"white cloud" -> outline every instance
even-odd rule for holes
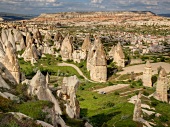
[[[91,0],[91,3],[102,3],[103,0]]]

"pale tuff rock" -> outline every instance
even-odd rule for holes
[[[66,60],[70,59],[71,61],[72,57],[73,50],[72,41],[72,37],[68,35],[67,35],[63,41],[61,47],[61,49],[60,53],[62,57],[62,60],[66,61]]]
[[[6,29],[2,29],[1,35],[1,39],[4,44],[5,44],[6,41],[8,41],[8,37],[7,30]]]
[[[0,21],[3,21],[4,19],[0,17]]]
[[[3,61],[1,61],[5,66],[11,73],[15,79],[18,84],[20,81],[20,69],[19,65],[18,60],[15,54],[16,54],[14,49],[13,48],[12,44],[8,42],[6,49],[6,54]]]
[[[14,36],[15,42],[18,46],[19,45],[20,48],[18,49],[17,47],[17,51],[18,51],[22,50],[26,48],[26,45],[24,41],[24,38],[21,32],[15,29],[13,29]]]
[[[35,66],[33,65],[38,62],[36,60],[36,59],[32,57],[31,60],[31,65]]]
[[[86,36],[82,45],[82,46],[81,50],[85,52],[89,51],[91,46],[91,42],[89,34],[88,36]]]
[[[163,67],[160,71],[156,87],[156,93],[154,95],[155,98],[159,100],[164,102],[168,102],[169,100],[168,99],[168,95],[167,91],[169,90],[170,86],[170,84],[167,77],[167,74],[164,68]]]
[[[55,114],[54,115],[55,121],[54,119],[55,123],[53,124],[57,125],[61,125],[61,127],[67,127],[65,123],[61,117],[59,116],[62,115],[62,112],[60,107],[59,104],[58,100],[56,99],[48,87],[49,80],[49,76],[48,73],[46,77],[39,71],[38,70],[35,76],[34,76],[30,82],[26,82],[29,83],[28,94],[30,94],[34,96],[35,95],[37,96],[39,100],[46,100],[51,101],[54,105]]]
[[[62,34],[59,32],[57,32],[54,37],[54,40],[58,42],[62,42],[64,38]]]
[[[135,105],[133,117],[133,121],[141,121],[142,115],[141,101],[141,93],[139,93],[137,97],[137,101],[136,99]]]
[[[55,52],[54,53],[54,48],[55,47],[51,46],[52,47],[45,45],[41,47],[41,52],[44,54],[52,54],[52,56]]]
[[[19,98],[16,96],[10,93],[6,92],[0,92],[0,96],[1,96],[7,99],[19,101]]]
[[[38,28],[37,28],[33,30],[33,38],[34,38],[36,43],[41,43],[42,41],[42,36]]]
[[[0,41],[0,58],[1,60],[4,59],[5,53],[2,43]]]
[[[85,127],[94,127],[92,125],[87,122],[85,123]]]
[[[125,67],[125,57],[123,52],[122,47],[120,43],[118,43],[116,47],[115,45],[115,50],[113,58],[114,60],[114,62],[116,62],[118,66]]]
[[[60,42],[56,41],[54,43],[54,48],[55,46],[56,50],[58,50],[62,47],[61,46]]]
[[[50,40],[52,40],[52,38],[49,32],[47,32],[44,37],[44,40],[42,41],[46,42]]]
[[[33,39],[30,32],[27,32],[26,35],[26,43],[27,47],[28,45],[33,43]]]
[[[25,61],[31,61],[33,57],[35,60],[38,60],[40,54],[39,53],[35,45],[33,44],[29,44],[26,48],[23,54],[22,53],[22,57],[23,57]]]
[[[61,114],[62,114],[61,110],[59,106],[59,103],[55,98],[46,84],[46,77],[39,71],[38,70],[35,76],[34,76],[30,82],[29,86],[28,93],[32,95],[37,95],[38,99],[41,100],[47,100],[53,102],[55,106],[55,109],[56,113]]]
[[[107,78],[107,69],[106,56],[105,52],[103,48],[103,46],[100,39],[101,38],[97,38],[94,43],[94,44],[91,48],[88,54],[87,63],[87,70],[91,71],[90,72],[90,76],[92,80],[100,82],[106,82]]]
[[[0,88],[3,88],[10,89],[9,85],[5,82],[1,75],[0,76]]]
[[[62,84],[61,89],[62,90],[58,91],[58,96],[62,98],[68,102],[65,104],[66,108],[66,112],[70,118],[79,118],[80,112],[80,108],[78,100],[76,98],[76,93],[79,83],[79,81],[76,75],[74,76],[68,77],[64,77],[63,82],[63,86]]]
[[[149,59],[146,63],[143,74],[142,82],[143,80],[143,85],[148,87],[152,87],[152,80],[151,82],[152,74],[152,70],[151,65],[149,61]]]
[[[115,54],[115,49],[114,44],[108,54],[110,58],[114,58]]]
[[[9,31],[8,40],[12,45],[14,50],[15,49],[16,51],[16,48],[15,39],[13,35],[14,35],[13,30],[11,29],[7,30]]]
[[[86,52],[79,50],[74,50],[72,56],[74,62],[80,63],[81,60],[85,60],[86,58]]]

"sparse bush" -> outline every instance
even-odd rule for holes
[[[58,83],[56,83],[55,82],[54,87],[58,87]]]
[[[160,103],[156,101],[152,101],[151,104],[154,108],[155,107]]]
[[[115,95],[119,95],[119,92],[115,91],[114,94]]]
[[[164,115],[162,115],[159,117],[161,122],[167,122],[168,121],[168,117]]]
[[[95,96],[93,96],[93,99],[99,99]]]
[[[149,96],[149,93],[145,91],[143,93],[145,96]]]

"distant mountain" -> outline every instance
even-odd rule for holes
[[[170,14],[157,14],[160,16],[166,17],[170,17]]]
[[[0,12],[0,17],[4,19],[4,21],[8,21],[21,20],[30,19],[36,17],[36,15],[28,15],[20,14],[8,13],[4,12]]]

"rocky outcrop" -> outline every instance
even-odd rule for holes
[[[70,59],[71,61],[72,57],[73,50],[72,41],[72,37],[68,35],[67,35],[63,41],[61,47],[61,49],[60,53],[62,57],[62,60],[66,61],[66,60]]]
[[[43,41],[46,42],[50,41],[51,39],[52,41],[52,38],[49,32],[47,32],[44,37]]]
[[[80,63],[82,61],[80,60],[85,60],[86,58],[86,52],[85,52],[81,50],[74,50],[72,54],[72,58],[74,62]]]
[[[31,61],[33,59],[38,60],[38,59],[40,55],[40,54],[37,49],[35,45],[30,43],[26,48],[23,54],[22,53],[22,57],[23,57],[25,61]]]
[[[33,37],[35,40],[35,42],[41,44],[42,42],[42,36],[38,28],[35,28],[33,31]]]
[[[29,83],[28,94],[32,95],[33,96],[37,96],[39,100],[44,100],[51,101],[54,105],[55,115],[54,113],[55,121],[54,119],[55,123],[55,126],[60,125],[62,127],[66,127],[66,125],[62,118],[60,116],[62,113],[61,108],[60,108],[58,100],[56,99],[48,87],[49,80],[49,76],[48,74],[46,78],[40,71],[37,71],[36,75],[32,78],[32,80],[27,83]]]
[[[107,69],[106,56],[105,52],[103,48],[103,46],[101,42],[100,38],[97,38],[95,41],[93,46],[91,46],[91,48],[88,54],[87,61],[87,70],[90,71],[90,76],[92,80],[99,82],[106,82],[107,78]]]
[[[57,32],[54,37],[54,41],[60,42],[61,43],[62,42],[64,38],[62,34],[59,32]]]
[[[6,48],[6,53],[3,60],[2,61],[0,60],[5,66],[13,76],[15,79],[16,83],[19,83],[20,81],[20,68],[18,60],[16,56],[15,50],[14,50],[12,45],[9,41]]]
[[[149,59],[146,63],[143,74],[142,82],[143,80],[143,85],[148,87],[152,87],[152,80],[151,82],[152,74],[152,70],[151,65],[149,61]]]
[[[137,97],[137,99],[135,103],[135,106],[133,116],[133,121],[141,121],[142,115],[141,101],[141,93],[139,93]]]
[[[80,114],[80,108],[78,100],[76,98],[76,92],[79,85],[79,81],[77,77],[78,76],[73,76],[69,77],[64,77],[63,81],[63,85],[61,86],[61,90],[58,91],[58,96],[66,101],[66,105],[65,103],[66,108],[66,112],[70,118],[79,118]]]
[[[91,44],[90,36],[88,34],[85,38],[81,48],[82,51],[87,52],[90,50]]]
[[[156,87],[156,93],[154,95],[155,98],[159,100],[164,102],[168,102],[169,101],[168,98],[168,90],[170,89],[170,85],[169,81],[167,77],[167,74],[164,68],[162,68],[159,73],[159,75]]]
[[[109,56],[112,57],[114,62],[116,62],[117,66],[124,67],[125,67],[125,57],[123,52],[122,47],[120,43],[119,43],[114,47],[115,46],[112,47],[110,53],[109,51]]]

